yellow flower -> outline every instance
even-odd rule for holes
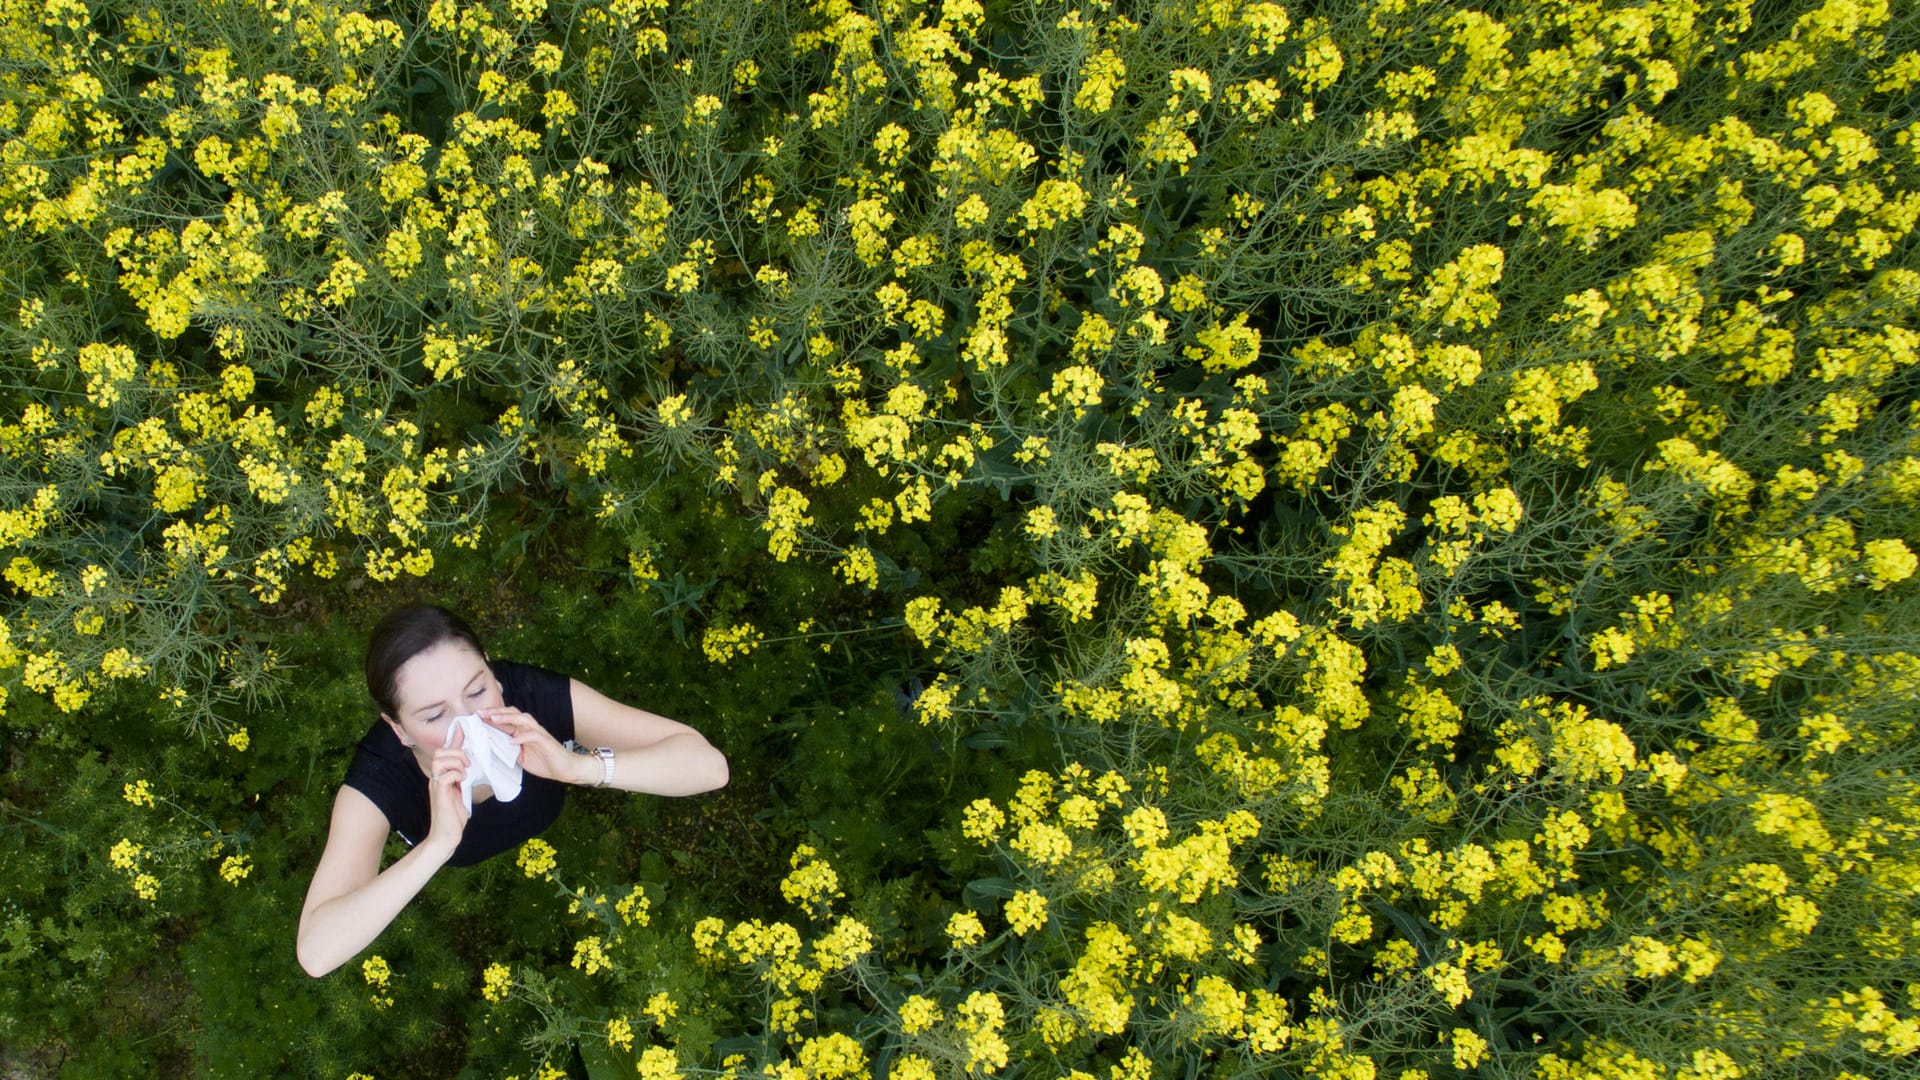
[[[937,1074],[932,1062],[928,1058],[915,1054],[908,1054],[895,1058],[888,1072],[889,1080],[936,1080]]]
[[[955,1027],[969,1034],[966,1044],[969,1056],[968,1071],[991,1072],[1006,1067],[1010,1048],[1000,1033],[1004,1023],[1004,1009],[997,995],[991,992],[975,991],[956,1009]]]
[[[798,847],[790,859],[791,872],[780,882],[781,893],[786,899],[803,907],[811,917],[817,918],[825,914],[834,899],[845,895],[839,888],[838,875],[828,863],[815,857],[815,849],[803,844]]]
[[[602,970],[610,970],[612,966],[611,960],[606,953],[601,938],[597,936],[590,936],[576,942],[571,963],[572,967],[581,969],[590,976]]]
[[[1095,115],[1103,114],[1111,109],[1116,92],[1123,88],[1126,72],[1125,63],[1113,49],[1105,49],[1086,60],[1080,71],[1080,85],[1073,98],[1073,106]]]
[[[546,93],[542,107],[542,112],[551,127],[564,132],[568,122],[579,113],[579,109],[571,97],[565,90],[553,89]]]
[[[1899,539],[1883,539],[1866,542],[1861,549],[1863,574],[1871,582],[1870,587],[1876,591],[1884,590],[1894,584],[1912,577],[1920,564],[1920,559]]]
[[[251,368],[243,364],[234,364],[224,368],[221,373],[222,384],[219,396],[233,402],[241,402],[253,395],[255,387],[255,375]]]
[[[978,798],[968,805],[963,814],[962,834],[968,838],[988,845],[992,842],[1007,822],[1004,814],[990,799]]]
[[[964,232],[972,230],[985,223],[990,215],[990,207],[979,194],[970,194],[956,206],[954,213],[955,227]]]
[[[137,370],[137,361],[131,349],[123,345],[109,345],[94,343],[82,347],[75,358],[82,373],[88,375],[87,396],[96,405],[102,408],[110,408],[119,400],[122,386],[133,378]]]
[[[1311,17],[1301,25],[1297,40],[1305,39],[1308,45],[1288,68],[1288,72],[1300,82],[1302,90],[1308,93],[1330,86],[1338,79],[1344,68],[1344,58],[1331,37],[1323,20]]]
[[[360,284],[364,282],[367,276],[366,270],[358,261],[346,256],[341,256],[332,264],[327,278],[314,290],[322,301],[337,306],[357,295]]]
[[[674,429],[687,424],[694,416],[684,394],[677,394],[662,400],[657,407],[658,418],[663,427]]]
[[[1187,358],[1200,362],[1206,371],[1216,373],[1235,370],[1246,367],[1258,359],[1261,346],[1261,334],[1258,329],[1246,325],[1247,313],[1242,312],[1229,324],[1215,323],[1195,335],[1198,345],[1187,347],[1184,351]]]
[[[950,919],[945,929],[955,951],[978,943],[985,938],[985,930],[977,914],[971,911],[956,912]]]
[[[749,623],[741,623],[731,627],[721,628],[709,626],[703,633],[702,644],[703,652],[710,661],[723,664],[734,657],[748,655],[757,649],[761,641],[761,634]]]
[[[229,883],[237,886],[241,880],[249,876],[251,868],[250,858],[245,855],[233,855],[224,859],[219,870],[221,877]]]
[[[1088,202],[1086,194],[1079,184],[1071,180],[1049,179],[1041,182],[1034,196],[1025,202],[1015,216],[1023,221],[1022,233],[1039,232],[1079,218],[1084,211]]]
[[[934,682],[926,687],[914,703],[915,714],[921,724],[925,725],[951,718],[955,695],[949,683],[946,673],[941,673]]]
[[[502,1001],[507,995],[511,986],[511,972],[509,966],[491,962],[483,972],[483,997],[490,1002]]]
[[[1466,970],[1454,962],[1443,962],[1427,968],[1425,973],[1436,992],[1452,1007],[1457,1007],[1471,996]]]
[[[1043,822],[1033,822],[1021,827],[1009,845],[1036,863],[1045,866],[1057,865],[1073,852],[1072,839],[1059,827]]]
[[[1045,926],[1047,919],[1047,900],[1045,896],[1031,890],[1018,890],[1010,897],[1005,905],[1004,914],[1010,926],[1016,933],[1024,936]]]
[[[865,1074],[867,1067],[867,1058],[861,1045],[850,1036],[837,1032],[807,1039],[801,1046],[797,1056],[799,1066],[810,1080],[843,1080]]]
[[[850,585],[862,585],[871,591],[879,586],[879,569],[871,549],[864,547],[849,548],[835,567],[835,572]]]
[[[131,783],[123,785],[123,797],[130,803],[136,806],[146,806],[151,807],[155,805],[155,800],[152,794],[147,780],[142,779]]]
[[[624,924],[646,926],[650,921],[650,903],[642,886],[635,885],[629,894],[614,905],[616,913],[620,916]]]
[[[735,64],[732,70],[733,87],[734,93],[743,94],[749,92],[756,86],[760,71],[759,65],[753,59],[744,59]]]
[[[822,972],[838,971],[849,967],[872,950],[872,933],[863,923],[848,917],[841,917],[832,930],[814,943],[813,949],[815,966]]]
[[[1441,266],[1430,275],[1425,293],[1417,302],[1416,308],[1421,316],[1436,319],[1444,326],[1474,329],[1490,325],[1499,313],[1500,305],[1491,288],[1503,277],[1505,254],[1498,246],[1481,244],[1467,248],[1453,261]]]
[[[250,736],[247,728],[242,727],[229,735],[227,739],[228,745],[236,751],[243,752],[250,747]]]
[[[1489,1056],[1489,1043],[1471,1029],[1455,1027],[1451,1032],[1453,1047],[1452,1059],[1454,1067],[1461,1070],[1469,1070],[1474,1069]]]
[[[637,1065],[638,1075],[644,1080],[682,1080],[683,1075],[678,1069],[677,1053],[673,1049],[657,1046],[650,1046],[643,1052]]]
[[[1216,975],[1206,975],[1197,980],[1191,992],[1182,996],[1182,1003],[1193,1008],[1203,1032],[1216,1035],[1231,1035],[1242,1028],[1246,1009],[1246,995],[1224,978]]]
[[[810,507],[810,499],[797,489],[778,485],[773,490],[767,505],[767,518],[761,524],[762,531],[768,532],[768,551],[778,563],[787,561],[795,551],[801,529],[814,524],[814,518],[807,512]]]
[[[517,856],[517,862],[520,868],[527,877],[545,876],[550,879],[550,871],[556,866],[555,851],[552,845],[539,838],[532,838],[523,844]]]
[[[902,1033],[909,1035],[916,1035],[928,1030],[942,1018],[942,1011],[936,1001],[919,995],[910,995],[899,1008]]]

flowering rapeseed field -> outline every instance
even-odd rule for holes
[[[947,1077],[1671,1078],[1910,1076],[1920,1052],[1920,591],[1920,311],[1920,18],[1889,0],[1438,2],[657,0],[328,3],[305,0],[1,0],[0,726],[7,753],[0,1055],[85,1076],[146,1065],[224,1075]],[[746,766],[738,826],[673,844],[650,809],[607,810],[425,897],[363,961],[316,987],[293,969],[292,928],[342,759],[367,719],[351,678],[370,597],[499,578],[539,595],[539,630],[504,619],[508,641],[674,701]],[[565,643],[566,615],[618,628],[646,648]]]

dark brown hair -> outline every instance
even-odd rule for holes
[[[382,712],[398,719],[393,699],[398,671],[411,658],[448,640],[462,641],[483,657],[487,655],[477,635],[461,617],[440,606],[426,603],[414,603],[392,611],[380,620],[370,635],[366,657],[366,676],[369,693]]]

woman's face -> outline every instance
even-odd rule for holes
[[[501,689],[485,658],[468,644],[457,639],[448,639],[413,656],[398,669],[395,679],[394,703],[398,716],[382,715],[404,743],[413,742],[417,753],[428,753],[444,745],[452,718],[502,706]]]

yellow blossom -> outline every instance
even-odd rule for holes
[[[550,843],[538,838],[533,838],[523,843],[517,857],[517,862],[520,868],[527,877],[550,877],[550,872],[556,865],[555,850]]]
[[[915,994],[907,997],[898,1010],[902,1033],[909,1035],[915,1035],[927,1031],[942,1018],[942,1013],[937,1001]]]
[[[583,970],[585,974],[591,976],[599,971],[611,969],[612,963],[606,952],[601,938],[597,936],[590,936],[575,943],[571,966]]]
[[[952,915],[947,923],[946,932],[954,950],[960,950],[984,940],[985,930],[977,915],[971,911],[961,911]]]
[[[659,1046],[649,1046],[641,1055],[637,1065],[638,1075],[644,1080],[683,1080],[683,1073],[679,1071],[677,1054],[673,1049]]]
[[[1018,934],[1023,935],[1039,930],[1047,923],[1047,901],[1045,896],[1029,890],[1018,890],[1006,902],[1004,912],[1010,927]]]
[[[497,1002],[504,999],[511,987],[511,974],[508,966],[491,962],[483,972],[483,997],[490,1002]]]

